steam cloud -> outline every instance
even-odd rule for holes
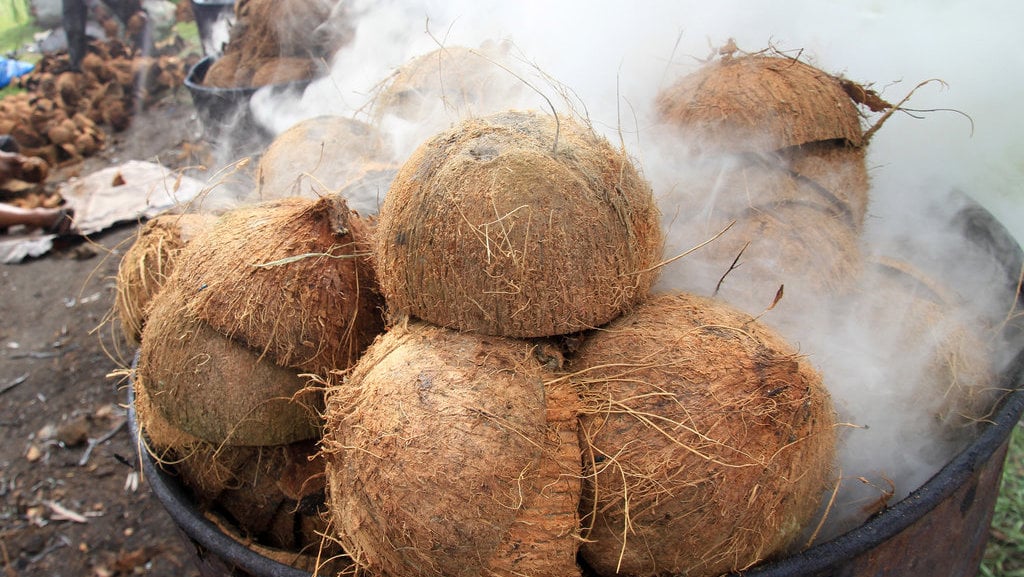
[[[1016,44],[1019,23],[1024,21],[1024,4],[1003,0],[982,10],[967,1],[886,3],[789,1],[766,3],[663,0],[647,2],[429,2],[356,0],[347,5],[358,26],[355,41],[336,55],[331,76],[313,83],[298,100],[279,101],[258,92],[253,102],[257,118],[277,133],[306,118],[328,113],[365,119],[380,83],[409,59],[443,46],[506,47],[509,58],[491,69],[519,89],[504,91],[502,102],[468,103],[438,97],[428,123],[389,117],[381,119],[399,162],[424,140],[464,116],[514,107],[547,110],[551,101],[561,114],[571,108],[614,142],[622,143],[651,181],[666,217],[692,209],[680,201],[689,168],[654,138],[652,107],[656,92],[691,71],[731,37],[742,50],[757,51],[770,46],[825,70],[874,87],[890,102],[897,102],[921,81],[940,78],[917,91],[906,107],[928,112],[894,115],[873,139],[867,153],[873,188],[862,248],[868,253],[910,260],[944,282],[971,306],[955,313],[968,326],[981,329],[998,324],[1013,304],[999,262],[972,248],[951,222],[965,202],[960,190],[992,211],[1018,238],[1024,238],[1018,187],[1024,178],[1024,117],[1017,105],[1023,93],[1017,72],[1024,69],[1024,53]],[[855,426],[842,431],[841,469],[843,481],[823,539],[859,522],[874,502],[893,489],[892,504],[923,483],[963,445],[963,439],[945,439],[934,412],[949,392],[927,378],[931,350],[922,334],[905,334],[900,310],[886,310],[885,296],[866,283],[858,300],[835,303],[800,294],[782,299],[803,322],[779,327],[824,374],[842,418]],[[695,281],[674,264],[663,271],[662,288],[713,287],[718,275]],[[669,230],[669,255],[690,248],[695,239],[683,231]],[[766,323],[776,322],[772,311],[762,317]]]

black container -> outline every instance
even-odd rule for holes
[[[269,90],[271,98],[300,95],[309,84],[308,80],[257,87],[225,88],[206,86],[203,82],[210,68],[216,60],[216,56],[207,56],[193,66],[186,77],[184,83],[189,92],[203,128],[204,138],[212,144],[227,149],[234,158],[261,152],[273,140],[273,134],[255,120],[250,105],[251,98],[258,90]]]
[[[234,22],[234,0],[191,0],[190,5],[197,27],[203,50],[204,56],[216,56],[222,53],[223,47],[215,36],[216,23],[220,20],[225,20],[230,27]]]
[[[1020,350],[1000,376],[1000,386],[1008,392],[994,409],[992,419],[972,442],[919,489],[854,530],[783,559],[758,565],[740,574],[745,577],[903,577],[918,576],[975,577],[985,548],[1011,434],[1024,412],[1024,350]],[[155,466],[143,451],[142,460],[151,488],[195,547],[205,575],[309,577],[308,573],[274,562],[240,545],[196,512],[175,480]],[[1003,265],[1009,286],[1016,287],[1024,256],[1014,239],[990,213],[971,202],[954,220],[968,239]],[[130,421],[135,432],[134,412],[129,410]],[[1024,295],[1017,293],[1017,302],[1024,304]]]

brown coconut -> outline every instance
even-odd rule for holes
[[[341,385],[330,389],[324,440],[331,514],[345,550],[370,573],[393,575],[579,575],[576,563],[580,459],[576,430],[577,396],[564,382],[545,386],[541,367],[528,342],[453,331],[423,323],[398,326],[378,339]]]
[[[117,292],[115,300],[115,308],[124,334],[131,342],[138,343],[145,322],[147,305],[161,288],[172,271],[177,254],[185,244],[202,231],[212,226],[216,219],[212,214],[167,214],[159,215],[145,223],[138,231],[135,239],[122,258],[116,275]]]
[[[240,53],[225,53],[213,61],[207,71],[201,82],[206,86],[218,88],[232,88],[242,86],[246,86],[248,82],[240,82],[237,76],[238,65],[241,57]]]
[[[373,102],[375,116],[379,119],[389,114],[411,121],[426,121],[441,111],[451,110],[476,115],[487,112],[488,104],[497,101],[508,102],[511,97],[522,92],[527,86],[508,69],[515,65],[507,55],[508,45],[486,43],[477,49],[460,46],[446,46],[416,57],[395,71]]]
[[[658,295],[587,339],[572,362],[575,380],[584,391],[580,431],[585,468],[581,513],[583,528],[582,558],[599,575],[663,575],[712,576],[745,569],[788,548],[813,518],[825,489],[831,486],[835,446],[834,417],[830,399],[818,373],[788,344],[749,316],[713,300],[682,294]]]
[[[984,332],[984,328],[961,314],[966,308],[954,291],[943,283],[907,261],[874,254],[870,259],[861,283],[861,292],[856,295],[858,307],[850,312],[858,319],[879,325],[876,335],[880,343],[889,338],[891,346],[878,346],[879,353],[887,358],[878,359],[879,366],[894,367],[907,366],[914,367],[906,378],[915,378],[934,387],[932,394],[917,400],[918,406],[927,406],[934,416],[937,429],[934,436],[936,442],[956,447],[973,435],[976,427],[989,419],[997,394],[993,345]]]
[[[660,117],[664,122],[685,128],[692,140],[706,150],[729,152],[765,152],[816,142],[838,140],[853,146],[863,146],[863,133],[857,108],[836,77],[796,59],[768,56],[744,56],[717,60],[684,77],[657,96],[656,105]]]
[[[712,154],[770,156],[773,162],[782,160],[794,174],[812,183],[851,216],[851,224],[858,230],[862,228],[868,204],[869,189],[865,157],[866,141],[856,102],[849,97],[840,79],[799,60],[772,56],[743,56],[724,58],[707,64],[660,93],[655,101],[659,118],[667,125],[679,128],[694,150]]]
[[[344,117],[324,115],[303,120],[276,136],[261,157],[256,168],[258,195],[262,200],[293,196],[315,198],[337,190],[359,176],[367,163],[387,161],[391,154],[380,133],[375,127],[360,121]]]
[[[356,360],[376,335],[383,331],[382,302],[368,257],[370,224],[349,209],[339,196],[326,196],[318,200],[297,198],[278,199],[224,213],[212,228],[191,241],[179,255],[181,266],[176,267],[172,280],[185,292],[187,312],[221,333],[251,347],[279,365],[294,367],[314,373],[345,369]]]
[[[183,431],[216,445],[244,445],[255,446],[280,445],[317,437],[321,433],[318,412],[322,409],[322,394],[306,388],[306,381],[298,375],[298,370],[277,365],[270,358],[223,335],[187,311],[185,289],[171,280],[153,299],[142,335],[138,371],[147,384],[154,404],[167,420]]]
[[[314,60],[304,57],[273,57],[262,61],[255,68],[250,84],[253,88],[275,84],[283,84],[311,80],[319,74],[319,64]]]
[[[448,327],[506,336],[529,337],[565,334],[605,323],[644,298],[654,280],[662,242],[658,213],[649,186],[625,155],[589,129],[568,118],[558,119],[537,113],[512,111],[464,122],[422,144],[398,172],[381,209],[375,253],[381,287],[390,309]]]
[[[759,314],[772,307],[769,319],[778,329],[784,324],[806,323],[806,307],[814,308],[817,299],[840,298],[854,289],[863,269],[863,257],[858,233],[851,225],[850,214],[835,209],[835,205],[820,193],[816,185],[774,165],[762,164],[731,165],[693,180],[702,191],[695,194],[711,198],[694,217],[673,224],[670,235],[678,246],[693,246],[708,239],[715,238],[699,250],[674,264],[675,288],[719,298],[752,314]],[[695,198],[689,205],[700,206]]]

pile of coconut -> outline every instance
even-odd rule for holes
[[[133,377],[136,416],[141,430],[140,445],[159,463],[175,473],[200,510],[238,538],[281,562],[311,570],[317,567],[336,573],[350,564],[339,547],[321,541],[327,530],[324,464],[317,447],[323,431],[324,390],[309,384],[307,375],[349,368],[383,329],[382,303],[368,255],[372,222],[349,209],[341,197],[327,196],[319,199],[285,198],[219,214],[162,214],[144,225],[119,266],[117,310],[126,335],[138,341],[138,355]]]
[[[94,155],[105,145],[108,131],[122,131],[128,126],[136,108],[146,107],[182,86],[189,63],[175,55],[142,56],[134,54],[122,40],[112,39],[105,41],[92,41],[83,60],[81,73],[70,72],[66,52],[48,55],[38,62],[32,72],[15,80],[16,85],[24,91],[11,93],[0,100],[0,134],[12,134],[25,155],[38,157],[55,167]]]
[[[204,85],[219,88],[244,88],[311,80],[325,74],[335,52],[351,41],[354,30],[347,24],[345,3],[335,0],[238,0],[234,5],[235,21],[229,32],[229,38],[221,53],[212,64],[202,81]]]
[[[828,513],[827,498],[837,485],[837,417],[826,382],[796,346],[737,302],[680,290],[654,290],[664,264],[664,228],[651,185],[628,155],[571,114],[510,110],[460,121],[423,142],[395,172],[375,220],[351,209],[342,193],[360,172],[324,176],[334,184],[293,195],[297,175],[273,178],[278,162],[261,169],[260,184],[269,200],[214,216],[166,215],[147,223],[120,265],[118,306],[125,329],[140,342],[133,382],[142,446],[190,490],[201,510],[264,553],[322,575],[352,570],[371,575],[722,575],[790,554],[812,541]],[[812,236],[783,247],[795,262],[789,273],[830,288],[864,268],[856,239],[867,203],[862,132],[854,104],[832,77],[792,59],[729,57],[672,87],[658,101],[666,129],[701,135],[687,145],[713,146],[718,181],[735,183],[719,193],[714,226],[727,221],[750,242],[796,228]],[[739,93],[703,94],[709,88],[727,89],[747,76],[764,76],[763,106],[785,88],[786,103],[770,115],[790,114],[766,140],[719,135],[761,126]],[[373,135],[343,122],[334,131]],[[693,199],[708,182],[693,179]],[[951,420],[960,407],[940,407]],[[729,260],[739,250],[723,241]],[[836,165],[850,168],[827,180]],[[314,174],[309,163],[294,170]]]

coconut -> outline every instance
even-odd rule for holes
[[[857,295],[860,306],[850,312],[856,319],[881,327],[872,333],[879,339],[892,339],[892,346],[876,346],[881,355],[899,355],[878,360],[878,366],[895,367],[917,367],[898,381],[915,378],[934,387],[932,394],[917,400],[918,406],[927,405],[935,418],[936,429],[930,436],[955,448],[974,435],[974,428],[989,418],[997,394],[992,345],[983,333],[984,327],[975,324],[960,311],[968,310],[950,288],[907,261],[875,255],[871,259],[860,284],[862,292]]]
[[[262,200],[292,196],[316,198],[341,187],[359,176],[367,163],[387,161],[391,155],[379,131],[371,125],[341,116],[319,116],[299,122],[275,137],[261,157],[256,168],[258,195]],[[358,210],[354,204],[349,202],[350,207]]]
[[[807,324],[808,308],[816,311],[822,300],[840,298],[854,289],[863,268],[863,257],[857,232],[852,226],[849,213],[838,210],[837,205],[821,193],[818,186],[774,164],[763,163],[738,165],[709,162],[712,168],[694,179],[694,196],[686,202],[700,208],[691,218],[672,225],[669,235],[674,247],[694,246],[727,230],[701,249],[674,264],[671,273],[665,273],[666,282],[672,288],[716,297],[752,314],[759,314],[771,308],[773,312],[765,319],[781,330]],[[697,198],[709,199],[701,208]]]
[[[756,152],[771,151],[814,142],[838,140],[853,146],[865,144],[857,108],[836,77],[796,59],[767,56],[744,56],[717,60],[684,77],[657,96],[656,105],[659,116],[665,122],[685,128],[689,136],[705,150],[733,152]]]
[[[317,437],[320,433],[318,412],[322,407],[322,395],[306,388],[306,381],[299,377],[297,370],[276,365],[269,358],[219,333],[187,311],[185,294],[181,286],[169,281],[153,300],[142,335],[138,372],[144,378],[155,406],[167,420],[183,431],[216,445],[280,445]]]
[[[819,376],[790,345],[749,316],[713,300],[679,293],[658,295],[585,340],[570,365],[583,397],[580,431],[585,470],[581,513],[583,528],[582,558],[599,574],[712,576],[745,568],[786,550],[813,518],[825,489],[831,485],[835,447],[834,416],[829,396]]]
[[[274,363],[316,373],[346,369],[383,328],[382,302],[368,257],[369,224],[350,210],[339,196],[327,196],[318,200],[295,198],[280,199],[224,213],[212,228],[193,240],[179,255],[181,266],[176,267],[172,279],[184,292],[187,311],[214,329],[267,355]]]
[[[714,155],[752,155],[755,162],[762,162],[766,155],[774,162],[782,161],[788,170],[814,184],[821,196],[827,197],[850,216],[851,223],[857,231],[862,228],[868,204],[868,180],[864,149],[867,145],[856,104],[847,93],[840,79],[796,59],[766,56],[726,58],[707,64],[660,93],[655,102],[661,122],[679,129],[693,151]]]
[[[565,334],[605,323],[644,298],[656,275],[654,266],[661,254],[661,231],[651,190],[625,155],[590,130],[567,118],[557,119],[537,113],[512,111],[464,122],[422,144],[398,172],[381,209],[375,247],[379,279],[390,309],[444,326],[504,336],[529,337]]]
[[[459,115],[478,115],[492,111],[486,109],[493,102],[509,102],[528,86],[509,70],[516,65],[507,55],[508,45],[487,43],[477,49],[460,46],[446,46],[416,57],[398,69],[388,80],[374,101],[374,111],[378,119],[390,114],[409,121],[427,121],[441,111],[454,111]]]
[[[319,67],[317,61],[304,57],[273,57],[262,61],[259,66],[255,68],[250,86],[257,87],[275,84],[282,84],[310,80],[318,75]]]
[[[116,278],[117,289],[115,308],[124,334],[131,342],[138,343],[146,316],[145,309],[154,296],[158,293],[173,269],[175,260],[180,249],[200,232],[212,226],[217,217],[204,214],[168,214],[157,215],[140,228],[133,243],[125,253],[120,262]]]
[[[780,156],[787,161],[788,168],[795,177],[805,181],[812,186],[823,196],[827,193],[839,200],[833,204],[848,211],[850,222],[856,231],[862,230],[868,208],[870,185],[866,162],[866,147],[839,146],[832,142],[818,142],[780,151]]]
[[[577,396],[565,383],[544,385],[542,369],[529,342],[459,332],[416,322],[397,326],[377,340],[340,386],[329,388],[323,448],[326,453],[329,505],[336,530],[346,551],[371,574],[404,575],[579,575],[576,563],[580,459],[576,430]]]

